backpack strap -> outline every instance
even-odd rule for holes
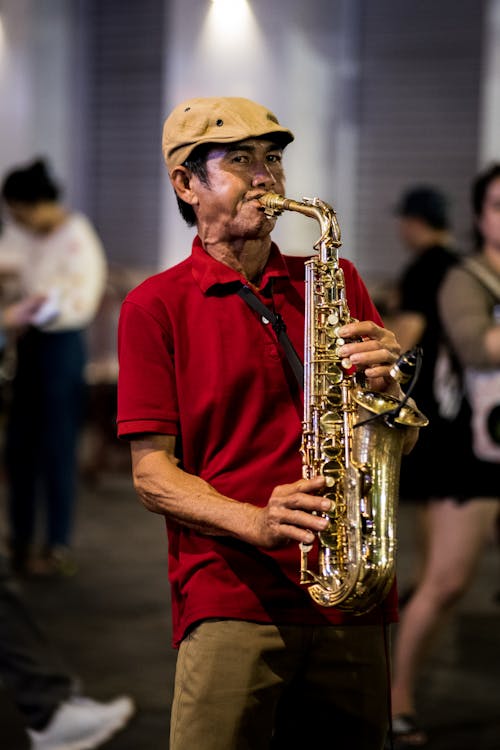
[[[497,301],[500,301],[500,279],[499,279],[481,263],[473,257],[468,257],[463,260],[462,265],[464,269],[478,280],[496,297]]]
[[[285,353],[291,366],[297,380],[302,389],[304,385],[304,372],[303,365],[286,332],[286,326],[280,314],[272,311],[258,298],[248,286],[244,285],[238,291],[239,296],[255,311],[260,315],[263,322],[270,322]]]

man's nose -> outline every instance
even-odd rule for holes
[[[270,165],[264,162],[257,162],[254,167],[254,170],[252,178],[252,185],[272,185],[276,183],[276,179]]]

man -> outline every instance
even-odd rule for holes
[[[118,434],[131,440],[134,484],[145,507],[166,517],[169,542],[169,576],[171,584],[174,646],[179,648],[171,723],[170,750],[261,750],[268,747],[292,749],[321,742],[334,748],[381,749],[388,721],[387,645],[385,624],[395,618],[394,591],[381,607],[364,616],[353,616],[315,604],[299,581],[299,543],[311,544],[328,522],[322,515],[331,503],[317,494],[323,489],[324,478],[301,479],[300,449],[303,394],[274,332],[237,294],[242,285],[250,286],[265,304],[281,315],[295,350],[303,350],[304,308],[304,259],[284,257],[269,237],[276,220],[265,215],[259,199],[268,191],[284,194],[283,150],[295,138],[268,109],[248,99],[211,97],[188,100],[174,109],[164,124],[163,151],[182,215],[197,231],[190,257],[174,267],[147,280],[129,294],[122,307],[119,328]],[[357,272],[349,261],[343,261],[350,312],[360,321],[344,326],[339,335],[353,339],[341,348],[375,388],[397,394],[400,390],[388,373],[401,351],[392,332],[385,330]]]

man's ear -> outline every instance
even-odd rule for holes
[[[179,166],[174,168],[170,175],[170,179],[174,189],[178,197],[185,202],[191,205],[195,205],[198,201],[195,191],[191,188],[192,174],[185,166]]]

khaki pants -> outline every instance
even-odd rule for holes
[[[196,627],[181,644],[177,662],[171,724],[170,750],[300,750],[306,747],[329,750],[381,750],[388,726],[389,702],[389,647],[387,631],[383,626],[276,626],[229,620],[209,620]]]

